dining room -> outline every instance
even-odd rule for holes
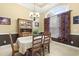
[[[79,35],[78,37],[79,33],[78,27],[79,25],[77,24],[79,24],[78,20],[74,20],[79,18],[78,14],[79,15],[78,11],[79,9],[79,4],[77,3],[0,3],[0,56],[79,56]]]

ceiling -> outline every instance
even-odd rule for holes
[[[46,7],[44,6],[48,5],[48,3],[35,3],[35,5],[36,5],[41,8],[42,7]]]
[[[48,11],[55,6],[59,4],[57,3],[20,3],[18,4],[27,8],[31,11],[35,11],[41,13],[43,13],[44,11],[44,13]]]

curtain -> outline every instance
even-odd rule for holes
[[[50,17],[50,26],[49,26],[51,34],[51,37],[56,38],[60,37],[60,30],[59,29],[60,25],[60,21],[59,16],[55,15],[55,16]]]

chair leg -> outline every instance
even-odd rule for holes
[[[38,52],[41,57],[41,51],[42,50],[38,51]]]
[[[45,56],[45,47],[43,45],[43,56]]]
[[[14,56],[14,54],[11,55]]]
[[[32,55],[33,57],[33,53],[32,51]]]
[[[40,50],[40,57],[42,54],[42,47]]]
[[[12,51],[12,56],[16,55],[14,54],[16,53]]]
[[[32,50],[32,56],[34,56],[34,52]]]
[[[48,53],[50,53],[50,44],[48,44]]]
[[[29,50],[27,50],[25,54],[27,57],[29,54]]]

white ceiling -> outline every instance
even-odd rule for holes
[[[31,11],[35,11],[41,13],[45,12],[43,13],[45,13],[55,6],[59,4],[57,3],[20,3],[18,4],[27,8]]]

